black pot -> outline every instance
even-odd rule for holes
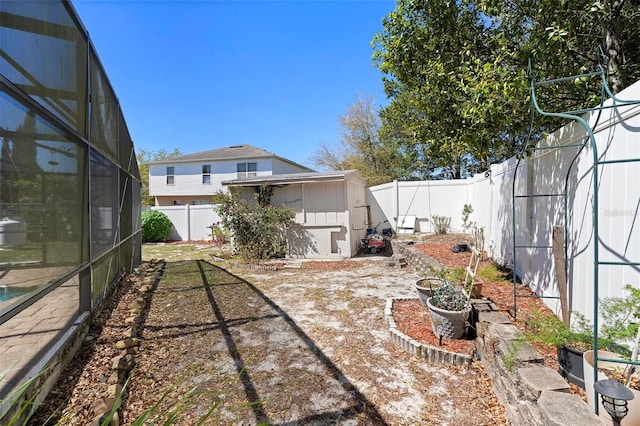
[[[583,351],[563,345],[557,347],[557,352],[560,374],[564,377],[571,383],[576,385],[584,389],[585,387],[583,364]]]

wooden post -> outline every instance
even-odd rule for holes
[[[558,290],[561,304],[562,318],[565,325],[570,326],[570,313],[568,304],[567,285],[567,281],[565,265],[564,234],[563,228],[559,226],[554,226],[552,233],[552,249],[554,258],[556,275],[558,284]]]

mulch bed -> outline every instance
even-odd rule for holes
[[[516,286],[517,296],[517,320],[513,318],[514,290],[509,271],[504,271],[503,281],[483,281],[482,296],[492,301],[505,316],[522,331],[526,332],[527,324],[523,319],[534,313],[550,315],[555,315],[529,287],[521,285]],[[393,310],[398,329],[421,343],[437,346],[439,340],[431,330],[430,320],[427,327],[424,317],[425,308],[417,300],[412,304],[404,303],[398,304],[398,308]],[[413,245],[414,248],[435,259],[447,268],[466,268],[469,264],[471,253],[467,252],[454,253],[451,249],[455,244],[468,242],[459,236],[452,235],[444,238],[444,242],[428,242]],[[556,346],[548,344],[534,343],[533,345],[545,360],[545,364],[557,370],[559,369]],[[467,344],[474,344],[468,340],[463,340],[454,344],[447,342],[449,350],[461,353],[468,353]],[[585,398],[584,390],[570,383],[573,393]],[[481,260],[478,270],[492,263],[491,259]]]
[[[443,339],[441,345],[438,337],[433,333],[431,319],[428,309],[422,305],[418,299],[407,299],[405,300],[395,300],[393,306],[393,317],[399,331],[419,342],[448,351],[468,355],[473,355],[475,348],[474,340],[465,339],[447,340]]]

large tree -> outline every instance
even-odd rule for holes
[[[322,168],[334,170],[343,170],[354,169],[359,171],[369,186],[387,182],[404,177],[407,172],[404,162],[405,158],[402,151],[391,142],[381,140],[379,136],[380,123],[379,112],[372,97],[368,95],[356,95],[354,102],[348,106],[347,112],[338,119],[341,138],[337,145],[321,144],[312,159],[316,165]]]
[[[383,31],[374,37],[374,62],[384,75],[385,90],[391,102],[382,112],[381,139],[390,140],[414,156],[415,164],[424,168],[423,174],[444,177],[462,177],[509,157],[519,150],[529,131],[530,106],[527,67],[530,59],[537,79],[555,78],[592,71],[601,61],[598,46],[611,57],[606,64],[611,84],[616,91],[639,78],[638,15],[637,2],[613,2],[542,0],[485,0],[481,1],[399,0],[394,11],[383,20]],[[541,104],[545,109],[565,110],[578,109],[593,105],[596,80],[550,87],[539,94]],[[536,118],[532,134],[539,135],[562,124],[557,120]]]

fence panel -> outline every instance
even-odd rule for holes
[[[182,241],[208,241],[212,239],[210,226],[214,223],[220,221],[220,218],[214,210],[212,204],[206,205],[155,206],[151,209],[165,213],[169,218],[173,225],[169,238],[169,240]]]
[[[568,248],[568,278],[570,309],[581,313],[593,322],[594,282],[594,248],[597,243],[600,262],[640,262],[640,248],[640,169],[637,162],[598,165],[599,188],[598,193],[598,237],[596,242],[592,217],[594,199],[593,174],[594,154],[588,142],[582,150],[568,147],[536,151],[534,155],[521,161],[514,177],[517,159],[512,158],[500,164],[492,165],[489,171],[465,180],[424,181],[420,182],[395,182],[370,188],[369,203],[372,208],[373,222],[388,218],[393,225],[398,216],[413,215],[420,221],[436,215],[451,217],[452,231],[462,231],[462,207],[470,203],[474,210],[469,219],[485,229],[485,249],[498,263],[514,267],[521,279],[541,296],[558,296],[552,249],[536,246],[551,246],[552,226],[564,226],[566,212]],[[599,161],[614,161],[640,158],[640,144],[637,139],[640,132],[640,106],[614,108],[585,116],[594,130]],[[636,265],[615,265],[603,264],[598,267],[599,298],[622,295],[622,287],[629,283],[640,288],[640,268]],[[586,133],[577,123],[571,123],[539,142],[538,146],[552,146],[578,144],[585,141]],[[640,81],[617,95],[623,99],[640,99]],[[512,265],[513,255],[514,211],[516,244],[537,247],[517,248],[516,265]],[[549,196],[517,198],[512,203],[515,179],[515,194],[527,196],[545,194]],[[554,299],[546,299],[547,304],[559,314],[559,307]],[[434,232],[430,223],[426,226],[418,226],[416,231]],[[567,196],[566,209],[563,195],[566,191]]]

